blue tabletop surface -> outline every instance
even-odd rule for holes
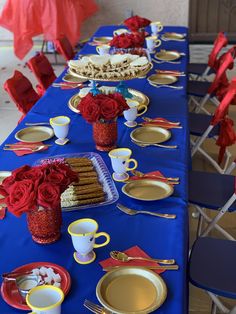
[[[138,79],[127,81],[127,85],[145,93],[150,99],[149,109],[146,115],[150,117],[164,117],[173,121],[180,121],[183,129],[171,129],[172,136],[166,144],[173,145],[178,145],[178,149],[165,149],[156,147],[148,148],[141,148],[132,143],[129,136],[131,130],[124,125],[124,118],[119,118],[118,129],[118,147],[130,147],[133,152],[132,157],[138,160],[139,165],[138,170],[145,172],[159,170],[166,176],[180,177],[180,184],[175,187],[174,195],[164,200],[152,202],[137,201],[126,196],[121,191],[122,183],[116,183],[120,197],[119,202],[136,209],[146,209],[154,212],[171,213],[178,215],[175,220],[161,219],[146,215],[129,216],[119,211],[114,204],[107,206],[87,209],[79,211],[63,213],[62,235],[59,241],[53,244],[45,246],[34,243],[27,228],[25,215],[18,219],[8,212],[4,220],[0,221],[0,273],[7,272],[19,266],[33,262],[44,261],[56,263],[66,268],[70,273],[72,280],[71,289],[62,306],[62,314],[90,313],[83,306],[84,298],[96,302],[96,285],[98,281],[104,274],[98,262],[109,257],[109,251],[114,250],[125,250],[137,244],[151,256],[159,258],[174,258],[180,267],[179,271],[167,271],[160,276],[165,280],[168,290],[168,295],[166,301],[155,313],[166,314],[182,314],[187,313],[188,286],[186,272],[188,245],[188,235],[187,180],[189,155],[188,109],[186,91],[187,77],[180,77],[176,85],[182,85],[185,89],[179,90],[163,88],[157,89],[149,85],[146,79]],[[71,118],[71,123],[69,135],[70,143],[62,147],[54,144],[54,138],[46,142],[53,145],[46,151],[20,157],[11,152],[0,150],[0,170],[11,170],[25,164],[32,165],[37,159],[60,154],[80,152],[96,152],[92,136],[92,126],[84,121],[81,116],[71,111],[68,107],[68,101],[78,90],[63,90],[51,87],[6,140],[5,143],[15,143],[14,135],[16,131],[24,127],[24,122],[37,122],[48,121],[50,117],[64,114]],[[110,244],[103,248],[96,249],[97,259],[91,264],[83,266],[76,263],[73,258],[74,250],[67,229],[68,225],[76,219],[89,217],[98,221],[100,231],[108,232],[111,237]],[[150,74],[156,69],[165,69],[178,70],[186,72],[188,61],[188,40],[182,42],[172,41],[163,42],[159,49],[176,50],[187,54],[181,58],[181,64],[155,64]],[[10,314],[23,312],[8,305],[0,297],[0,314]],[[111,36],[117,26],[105,26],[98,29],[96,36]],[[170,31],[182,33],[187,33],[186,27],[165,27],[163,32]],[[86,45],[80,54],[95,53],[95,47]],[[112,173],[111,165],[107,153],[99,153]],[[56,80],[61,81],[61,76]]]

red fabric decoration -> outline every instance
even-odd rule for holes
[[[20,72],[16,70],[12,78],[8,79],[4,84],[4,88],[12,99],[13,101],[16,105],[19,111],[23,113],[23,116],[28,113],[28,112],[39,99],[40,97],[35,91],[30,81]]]
[[[221,147],[220,148],[218,158],[218,163],[220,164],[222,161],[227,147],[232,145],[235,144],[236,140],[236,134],[234,130],[234,124],[233,120],[227,117],[225,117],[220,123],[220,131],[216,144]]]
[[[68,61],[74,58],[75,54],[73,47],[67,37],[64,36],[64,37],[58,39],[54,41],[54,45],[58,53],[62,55],[66,61]]]
[[[42,95],[46,90],[53,82],[56,78],[56,76],[52,67],[46,56],[42,53],[38,53],[38,54],[30,59],[27,63],[27,64],[30,69],[35,75],[39,83],[36,88],[37,88],[39,94]]]
[[[214,68],[217,56],[223,47],[224,47],[228,44],[228,40],[224,33],[223,32],[219,32],[216,39],[215,38],[214,46],[209,56],[208,63],[209,67]]]

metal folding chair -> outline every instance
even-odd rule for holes
[[[216,314],[218,308],[222,313],[235,314],[236,312],[236,305],[231,310],[223,304],[219,297],[224,297],[232,299],[236,299],[236,284],[235,286],[236,278],[236,242],[227,240],[210,238],[206,237],[201,237],[196,240],[192,248],[189,263],[189,281],[195,286],[206,291],[212,301],[211,313]]]
[[[234,98],[236,93],[236,77],[230,84],[227,92],[220,104],[217,108],[213,116],[206,116],[208,115],[190,113],[190,134],[198,137],[196,140],[191,140],[192,147],[191,150],[191,155],[192,157],[198,152],[202,154],[215,168],[219,173],[223,173],[226,171],[231,155],[229,151],[225,147],[226,159],[225,164],[221,167],[202,147],[202,145],[207,138],[211,138],[216,141],[219,141],[219,135],[223,136],[222,135],[223,131],[223,127],[225,123],[231,121],[226,116],[228,112],[228,108],[231,102]],[[222,151],[220,148],[220,152],[222,155]],[[231,127],[231,131],[233,131]]]

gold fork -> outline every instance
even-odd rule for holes
[[[138,210],[138,211],[127,207],[119,203],[115,206],[123,212],[129,215],[144,214],[146,214],[159,217],[162,218],[171,219],[175,219],[176,217],[176,215],[174,214],[166,214],[150,212],[151,211]]]
[[[178,182],[179,181],[179,177],[165,177],[153,175],[153,177],[161,179],[166,179],[168,181],[174,181]],[[140,171],[136,170],[131,170],[130,172],[135,176],[142,177],[144,176],[144,173]],[[151,174],[150,176],[152,176]]]
[[[145,148],[145,147],[154,146],[164,148],[171,149],[175,149],[179,146],[175,145],[165,145],[154,143],[151,144],[147,143],[139,142],[132,140],[131,141],[138,146]]]
[[[103,307],[92,302],[88,300],[85,300],[83,305],[92,312],[96,314],[111,314],[113,313]]]

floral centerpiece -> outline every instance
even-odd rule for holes
[[[60,236],[60,229],[62,222],[60,199],[61,194],[63,193],[72,182],[78,181],[78,176],[70,167],[62,163],[57,162],[49,164],[45,164],[33,167],[26,165],[14,170],[10,176],[4,179],[0,187],[0,194],[3,198],[0,199],[0,203],[5,205],[11,213],[18,217],[25,213],[27,214],[27,219],[28,227],[31,233],[34,241],[42,244],[55,242]]]
[[[151,21],[145,18],[141,17],[137,15],[136,15],[129,18],[124,21],[124,25],[133,32],[138,31],[138,30],[147,26],[151,23]]]
[[[124,34],[114,36],[112,40],[111,40],[109,44],[111,47],[122,48],[132,48],[143,47],[145,40],[145,33],[143,32],[137,32],[133,33],[122,33]]]
[[[116,147],[117,135],[117,117],[123,113],[123,111],[129,109],[126,101],[120,93],[114,93],[106,95],[104,94],[99,94],[95,96],[90,93],[82,98],[78,106],[81,114],[86,121],[93,124],[93,137],[96,144],[96,148],[101,151],[109,151]]]

